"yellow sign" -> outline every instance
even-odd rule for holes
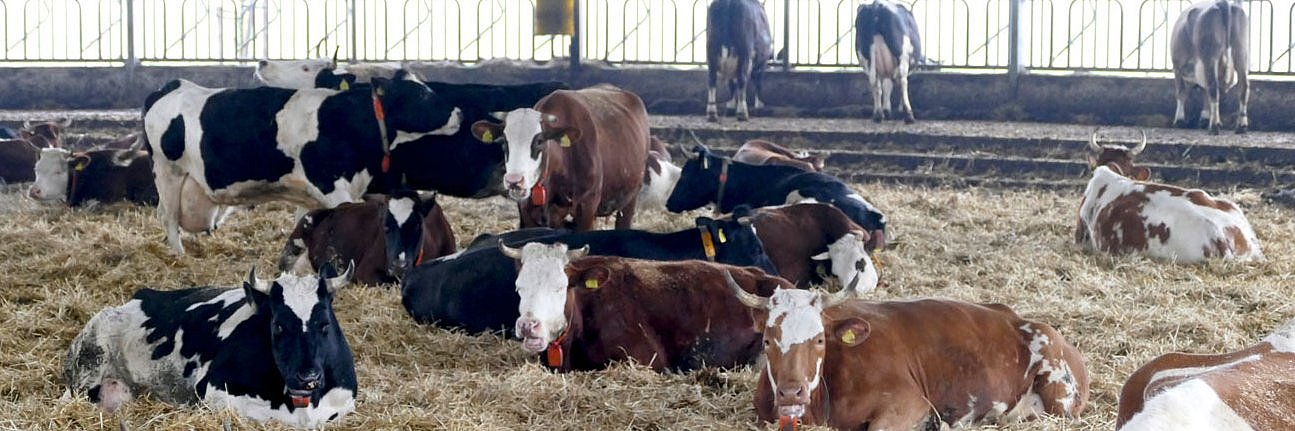
[[[574,35],[574,0],[536,0],[534,20],[534,35],[538,36],[545,35]]]

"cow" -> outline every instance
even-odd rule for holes
[[[1044,414],[1077,419],[1088,403],[1089,379],[1083,355],[1050,325],[1023,319],[1004,304],[977,304],[935,299],[907,301],[866,301],[851,299],[859,294],[849,289],[832,294],[816,290],[777,289],[768,297],[761,297],[730,281],[729,288],[749,310],[753,325],[763,334],[765,365],[758,378],[753,404],[762,421],[778,421],[785,431],[800,422],[846,429],[905,430],[1037,419]]]
[[[25,122],[21,130],[17,132],[18,137],[14,139],[0,139],[0,183],[18,183],[34,181],[35,177],[33,167],[39,159],[43,148],[62,148],[61,131],[70,125],[71,119],[62,120],[41,122],[37,123]]]
[[[764,107],[759,95],[762,89],[764,72],[771,57],[773,40],[764,7],[757,0],[714,0],[707,9],[707,66],[708,74],[707,113],[708,121],[718,122],[719,118],[716,99],[717,82],[729,86],[731,101],[730,106],[734,107],[737,121],[747,121],[749,117],[747,100],[748,84],[754,84],[754,109]]]
[[[632,225],[638,194],[643,184],[650,142],[645,105],[637,95],[610,85],[600,85],[579,90],[559,90],[543,98],[532,108],[520,108],[506,114],[503,125],[480,120],[471,126],[474,136],[486,143],[502,142],[507,148],[503,184],[510,198],[518,202],[521,228],[540,226],[564,227],[577,231],[591,230],[598,216],[616,215],[616,229],[628,229]]]
[[[423,198],[416,192],[398,189],[389,196],[377,196],[360,203],[346,203],[333,208],[312,210],[299,219],[280,255],[279,270],[303,273],[314,271],[328,263],[356,262],[355,282],[375,284],[397,281],[409,269],[425,260],[429,260],[454,253],[456,244],[452,229],[434,196]]]
[[[756,139],[745,142],[731,157],[735,161],[755,165],[783,165],[795,167],[807,171],[822,172],[824,168],[825,156],[821,154],[810,154],[806,152],[794,152],[787,148],[766,140]]]
[[[500,233],[483,233],[478,235],[471,240],[468,245],[460,251],[465,252],[487,248],[497,248],[500,242],[511,243],[525,242],[532,239],[555,235],[566,234],[571,233],[571,231],[562,229],[555,229],[543,227],[521,229]]]
[[[1288,321],[1274,333],[1244,349],[1224,354],[1202,354],[1170,353],[1157,357],[1134,372],[1123,386],[1119,399],[1116,429],[1126,431],[1181,430],[1295,430],[1295,407],[1292,389],[1288,376],[1295,372],[1295,321]]]
[[[71,395],[84,396],[106,410],[115,410],[133,395],[148,395],[158,401],[175,404],[204,404],[214,409],[228,408],[245,417],[262,422],[272,420],[303,428],[317,428],[354,410],[357,384],[352,354],[331,307],[336,291],[347,283],[350,270],[338,276],[331,266],[322,269],[319,276],[283,274],[274,280],[261,280],[253,269],[241,288],[199,287],[168,291],[141,289],[126,304],[97,312],[71,343],[64,364],[64,380]]]
[[[691,151],[682,150],[688,159],[676,185],[666,204],[667,210],[675,213],[699,208],[709,203],[716,203],[717,212],[725,213],[740,205],[760,207],[812,201],[833,205],[842,211],[853,221],[864,228],[869,235],[868,250],[884,249],[887,219],[878,209],[836,177],[816,172],[807,172],[791,166],[769,165],[759,166],[736,162],[713,153],[703,145],[698,144]]]
[[[514,260],[502,253],[498,247],[489,247],[443,257],[415,267],[402,281],[402,305],[417,323],[433,323],[441,327],[465,329],[469,333],[505,330],[512,327],[518,316],[518,298],[513,288],[518,275]],[[740,209],[735,220],[717,220],[699,216],[695,221],[697,228],[668,233],[658,233],[625,229],[592,231],[550,235],[502,235],[502,243],[524,241],[548,243],[562,242],[573,247],[589,246],[592,254],[667,261],[701,259],[740,266],[756,266],[771,274],[777,273],[749,222],[749,210]]]
[[[1264,259],[1258,239],[1240,207],[1229,200],[1214,198],[1202,190],[1184,188],[1144,181],[1151,175],[1149,169],[1133,165],[1131,159],[1145,148],[1146,140],[1133,149],[1113,145],[1099,146],[1094,133],[1089,148],[1097,155],[1089,157],[1095,168],[1080,203],[1074,238],[1077,244],[1086,245],[1103,252],[1118,254],[1135,253],[1178,263],[1193,263],[1212,258],[1246,261]]]
[[[682,170],[672,162],[671,157],[665,145],[657,137],[651,137],[648,156],[643,178],[643,183],[636,201],[636,211],[659,210],[664,211],[665,203],[678,180]]]
[[[751,220],[773,266],[778,269],[779,276],[800,287],[823,283],[827,277],[818,270],[821,263],[842,284],[859,277],[863,279],[857,290],[863,293],[873,290],[878,284],[879,274],[866,245],[869,239],[868,234],[836,207],[819,203],[807,203],[757,209]]]
[[[862,4],[856,10],[855,29],[856,55],[868,78],[869,90],[872,97],[874,122],[879,122],[891,116],[892,89],[898,85],[905,123],[912,124],[915,119],[909,96],[908,78],[913,68],[924,61],[918,29],[911,11],[903,5],[889,0],[877,0]]]
[[[632,360],[658,371],[669,370],[683,372],[705,367],[733,367],[751,363],[759,352],[759,334],[751,328],[743,305],[729,293],[723,273],[736,274],[741,290],[767,296],[777,287],[792,287],[789,282],[753,267],[740,268],[694,260],[673,262],[658,262],[607,256],[587,256],[588,246],[572,250],[560,242],[550,244],[530,243],[515,249],[501,244],[501,252],[518,261],[518,276],[515,283],[520,302],[514,332],[525,352],[546,354],[546,365],[561,371],[604,369],[614,361]]]
[[[1242,5],[1226,0],[1208,0],[1194,3],[1180,15],[1174,26],[1171,41],[1171,55],[1174,72],[1174,84],[1177,104],[1174,119],[1174,126],[1187,127],[1185,105],[1190,89],[1199,88],[1204,90],[1206,97],[1200,120],[1203,127],[1207,127],[1211,134],[1218,135],[1221,125],[1219,103],[1223,95],[1234,86],[1238,86],[1239,102],[1236,133],[1245,133],[1249,127],[1247,111],[1249,95],[1248,70],[1248,18]]]
[[[143,117],[146,146],[153,156],[154,174],[159,197],[159,216],[165,228],[169,245],[177,254],[184,254],[176,222],[181,185],[190,178],[196,181],[212,201],[222,205],[252,204],[282,199],[306,208],[328,208],[358,200],[376,177],[380,184],[391,184],[400,170],[388,170],[393,150],[429,135],[450,135],[459,131],[462,111],[446,103],[410,73],[401,70],[393,80],[377,79],[372,88],[341,91],[322,89],[295,90],[269,87],[246,89],[210,89],[182,80],[173,80],[146,99]]]

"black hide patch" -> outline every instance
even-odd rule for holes
[[[185,148],[185,128],[183,116],[179,115],[171,120],[162,136],[159,145],[167,159],[172,161],[177,160],[182,156]]]
[[[200,148],[206,172],[206,181],[213,190],[218,190],[243,181],[262,181],[273,182],[292,171],[294,164],[293,160],[277,148],[277,131],[276,116],[296,92],[292,90],[268,87],[254,89],[222,91],[213,95],[207,101],[199,118],[203,133]]]

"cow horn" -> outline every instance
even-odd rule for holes
[[[569,260],[573,260],[581,258],[587,255],[590,250],[590,246],[587,244],[580,248],[567,251],[567,256]]]
[[[769,299],[765,297],[761,297],[747,292],[741,288],[734,279],[730,271],[726,269],[724,274],[727,285],[741,303],[749,307],[759,309],[763,309],[767,310],[769,307]]]
[[[510,111],[496,111],[490,113],[490,116],[502,122],[505,121]]]
[[[1097,140],[1098,132],[1096,129],[1092,134],[1089,144],[1089,149],[1095,152],[1102,152],[1102,147],[1098,144]]]
[[[519,248],[515,248],[507,246],[501,238],[498,242],[499,249],[504,255],[512,259],[519,260],[521,259],[521,251]]]
[[[355,266],[354,260],[350,260],[346,269],[339,275],[326,279],[328,293],[333,294],[340,289],[348,285]]]
[[[738,217],[735,221],[741,225],[744,226],[748,226],[752,224],[752,220],[753,220],[752,216],[745,216],[741,217]]]
[[[1147,135],[1145,130],[1141,131],[1142,139],[1139,145],[1129,151],[1131,156],[1135,156],[1144,150],[1147,144]]]
[[[335,50],[332,56],[331,63],[331,69],[336,69],[337,65],[338,53],[340,49],[340,44],[339,46],[335,46]]]
[[[840,304],[846,301],[857,297],[855,289],[861,279],[860,274],[857,274],[848,286],[837,292],[833,293],[820,292],[819,294],[822,301],[822,309],[826,309]]]
[[[679,149],[686,159],[696,159],[700,156],[695,153],[682,144],[678,144]]]
[[[271,289],[271,284],[268,282],[260,279],[256,277],[256,269],[254,265],[249,272],[247,281],[246,282],[248,286],[257,291],[265,294],[269,294]]]

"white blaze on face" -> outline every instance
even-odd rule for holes
[[[317,291],[319,280],[314,275],[298,276],[286,273],[279,277],[275,282],[281,286],[284,303],[302,321],[302,332],[308,332],[308,326],[312,312],[319,301]]]
[[[542,152],[533,158],[531,148],[534,138],[542,132],[541,119],[542,113],[530,108],[522,108],[509,112],[505,119],[504,133],[508,149],[505,164],[505,177],[521,175],[522,179],[520,186],[527,195],[539,179],[542,157]]]
[[[397,225],[403,227],[405,223],[409,219],[413,212],[415,205],[414,199],[405,197],[390,200],[388,203],[388,211],[395,221]]]
[[[570,261],[567,254],[568,248],[565,244],[553,244],[527,243],[521,250],[521,265],[515,285],[520,298],[517,336],[524,339],[523,346],[529,350],[538,346],[539,350],[556,338],[567,325],[565,314],[568,280],[564,267]],[[528,338],[521,331],[521,325],[527,322],[538,322],[539,326],[536,331],[538,338]]]
[[[878,272],[866,250],[864,242],[860,237],[853,233],[848,233],[828,246],[827,256],[819,255],[814,258],[829,258],[833,275],[837,277],[842,287],[847,287],[857,275],[861,279],[856,289],[859,293],[870,292],[876,288],[879,278]],[[858,270],[861,265],[863,270]]]
[[[770,300],[769,316],[765,326],[770,328],[777,327],[781,329],[780,338],[775,342],[783,354],[787,353],[793,345],[809,341],[824,333],[824,328],[821,312],[821,300],[818,292],[798,289],[776,289]]]
[[[71,154],[68,150],[60,148],[42,148],[40,157],[34,166],[35,176],[34,188],[40,190],[40,200],[46,201],[67,200],[67,188],[69,180],[68,160]]]

